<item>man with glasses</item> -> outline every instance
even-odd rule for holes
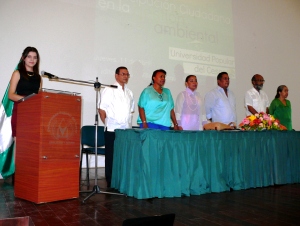
[[[263,112],[268,113],[269,111],[269,105],[270,105],[268,97],[266,93],[262,90],[264,82],[265,82],[264,78],[259,74],[255,74],[252,78],[252,82],[253,88],[252,88],[245,93],[245,102],[246,114],[247,116],[258,113]]]
[[[127,85],[130,75],[126,67],[117,67],[115,74],[116,83],[114,84],[117,88],[106,87],[102,92],[98,110],[101,120],[105,126],[105,175],[108,189],[111,185],[112,167],[113,161],[113,157],[115,134],[115,129],[126,129],[132,127],[132,117],[134,110],[134,99],[133,94],[131,90],[127,88]]]

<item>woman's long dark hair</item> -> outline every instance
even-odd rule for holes
[[[279,98],[280,96],[279,92],[282,92],[284,88],[285,87],[287,87],[285,85],[281,85],[277,88],[277,92],[275,98]]]
[[[161,72],[165,74],[166,75],[167,74],[165,70],[161,69],[157,69],[159,70],[155,70],[152,75],[152,80],[150,84],[148,85],[150,86],[154,84],[153,76],[154,78],[158,72]]]
[[[39,65],[40,59],[38,51],[35,47],[29,47],[31,46],[27,47],[26,47],[23,52],[22,55],[18,64],[17,70],[19,70],[20,74],[20,76],[27,78],[29,77],[26,71],[25,63],[24,59],[28,56],[29,52],[35,52],[37,55],[37,62],[34,66],[33,68],[34,76],[39,76],[40,78],[39,71]]]

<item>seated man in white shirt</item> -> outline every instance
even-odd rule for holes
[[[252,82],[253,88],[252,88],[245,93],[245,100],[246,116],[262,112],[268,113],[269,111],[268,107],[270,105],[268,97],[266,93],[262,90],[264,82],[265,82],[264,78],[260,75],[259,74],[255,74],[252,78]]]

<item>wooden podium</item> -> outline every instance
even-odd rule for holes
[[[49,202],[74,198],[79,197],[79,172],[80,150],[81,97],[72,95],[46,92],[42,92],[33,96],[18,104],[16,150],[16,154],[15,163],[16,167],[15,176],[15,196],[27,200],[37,203]]]

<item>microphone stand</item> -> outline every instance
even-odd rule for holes
[[[102,84],[98,81],[98,77],[96,77],[96,83],[92,82],[77,80],[63,78],[48,76],[44,76],[42,77],[46,77],[51,81],[64,81],[69,83],[82,84],[93,84],[96,91],[96,104],[95,123],[95,172],[95,181],[93,189],[90,191],[79,191],[82,193],[87,193],[92,192],[81,202],[86,203],[84,202],[95,194],[99,194],[103,193],[104,194],[123,195],[125,195],[121,193],[117,193],[111,192],[101,191],[97,181],[98,177],[97,173],[98,163],[97,146],[98,146],[97,142],[98,128],[98,105],[97,107],[98,102],[98,98],[101,86],[108,87],[117,88],[117,86],[113,85],[108,85]]]
[[[117,193],[101,191],[99,186],[98,185],[97,178],[98,180],[97,171],[98,162],[97,153],[97,142],[98,124],[98,105],[97,107],[98,102],[98,98],[101,84],[98,81],[98,76],[94,85],[96,92],[96,104],[95,123],[95,161],[95,184],[92,191],[83,191],[86,192],[92,192],[81,202],[85,203],[85,201],[95,194],[100,194],[102,193],[107,194],[122,195],[124,194],[118,193]]]
[[[100,85],[99,88],[103,86],[104,87],[118,88],[116,87],[118,86],[112,85],[107,85],[99,83],[98,81],[98,77],[96,77],[97,82],[93,82],[78,80],[70,79],[66,78],[62,78],[55,76],[46,75],[42,75],[42,77],[47,78],[50,80],[48,81],[53,81],[64,82],[73,84],[84,85],[94,85],[95,89],[96,88],[96,83],[97,83],[101,84]]]

